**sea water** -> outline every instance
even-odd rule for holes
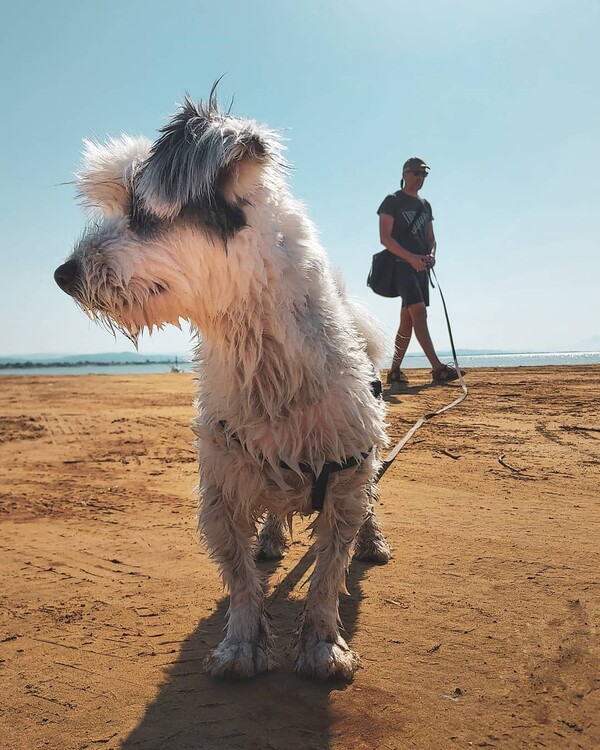
[[[600,352],[530,352],[508,353],[483,353],[473,354],[458,354],[457,358],[460,365],[465,368],[492,367],[546,366],[551,365],[577,365],[600,364]],[[429,368],[431,367],[425,356],[421,354],[407,354],[404,359],[402,365],[402,369]],[[447,353],[439,355],[442,361],[452,364],[452,355]]]

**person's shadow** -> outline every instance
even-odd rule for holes
[[[398,404],[402,402],[402,397],[405,396],[415,395],[421,392],[436,388],[439,388],[439,383],[428,382],[423,384],[412,386],[406,386],[402,388],[398,388],[394,389],[390,388],[385,388],[383,392],[383,400],[387,403]]]
[[[120,746],[124,750],[247,750],[253,748],[272,750],[326,750],[331,747],[329,695],[332,691],[344,690],[346,686],[340,682],[322,682],[299,677],[293,673],[292,634],[304,603],[304,595],[297,601],[286,597],[301,580],[314,561],[313,553],[309,550],[278,584],[267,602],[267,609],[273,618],[277,633],[276,650],[277,667],[269,673],[244,681],[216,679],[204,673],[202,665],[205,658],[222,638],[228,599],[224,598],[211,616],[203,620],[182,644],[177,659],[170,668],[156,698],[148,707],[140,722]],[[353,561],[347,579],[348,596],[341,596],[340,611],[346,640],[351,639],[355,630],[362,594],[360,583],[368,564]],[[262,563],[261,567],[268,576],[276,570],[277,563]]]

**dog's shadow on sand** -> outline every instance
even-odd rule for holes
[[[277,632],[276,651],[277,667],[271,672],[246,681],[215,679],[204,673],[202,665],[205,658],[222,638],[228,599],[221,600],[213,614],[202,621],[182,644],[178,658],[169,669],[157,696],[147,709],[140,722],[120,746],[124,750],[247,750],[253,748],[272,750],[291,750],[300,747],[310,750],[326,750],[331,747],[331,714],[329,708],[329,693],[346,689],[346,685],[340,681],[324,682],[302,678],[294,674],[291,641],[297,618],[303,606],[306,589],[302,589],[303,596],[297,600],[286,596],[300,583],[315,559],[310,550],[277,584],[267,603]],[[356,627],[362,596],[360,583],[369,565],[354,560],[351,565],[346,583],[350,595],[340,597],[340,612],[346,640],[351,640]],[[277,563],[263,563],[259,566],[268,579],[277,569]]]

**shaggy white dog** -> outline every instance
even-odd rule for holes
[[[213,91],[207,103],[185,102],[155,142],[123,135],[102,145],[87,141],[78,182],[81,198],[97,215],[67,262],[55,271],[55,280],[88,314],[136,340],[140,331],[187,319],[198,331],[198,418],[195,425],[200,466],[200,529],[230,593],[227,636],[206,661],[211,674],[249,677],[272,666],[270,624],[264,609],[264,591],[254,557],[281,558],[286,548],[285,522],[295,513],[309,515],[314,505],[324,505],[312,524],[317,558],[297,638],[296,671],[321,678],[352,678],[359,659],[339,634],[338,599],[356,535],[355,557],[385,563],[391,554],[372,511],[373,480],[379,464],[376,453],[386,443],[383,403],[372,394],[373,367],[384,350],[375,326],[334,279],[316,233],[301,204],[289,195],[279,137],[252,121],[235,118],[219,110]],[[266,517],[256,549],[256,524]]]

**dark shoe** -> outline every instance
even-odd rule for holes
[[[447,383],[459,379],[459,372],[453,367],[449,365],[443,365],[442,367],[432,371],[432,383]],[[465,372],[460,369],[460,376],[464,376]]]
[[[390,369],[387,375],[387,385],[407,386],[409,381],[403,371],[398,368]]]

